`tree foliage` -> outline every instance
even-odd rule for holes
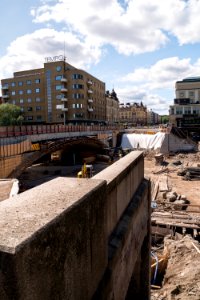
[[[0,126],[18,125],[22,124],[23,118],[20,107],[17,106],[12,104],[6,103],[0,105]]]
[[[166,124],[169,123],[169,115],[162,115],[161,118],[161,122],[162,124]]]

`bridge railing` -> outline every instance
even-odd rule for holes
[[[98,131],[119,130],[121,126],[115,125],[106,126],[96,125],[87,126],[85,125],[29,125],[25,126],[1,126],[0,129],[0,138],[13,137],[31,135],[43,134],[50,133],[71,132],[82,132],[87,131],[85,132]]]

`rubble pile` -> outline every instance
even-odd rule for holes
[[[146,153],[145,160],[145,175],[151,179],[152,213],[151,219],[152,237],[152,251],[157,259],[157,265],[155,259],[152,263],[151,300],[170,300],[174,299],[187,300],[200,300],[200,238],[200,187],[199,182],[200,176],[200,152],[188,153],[170,154],[161,159],[155,153]],[[159,252],[162,248],[163,253]],[[168,254],[166,261],[166,253]]]

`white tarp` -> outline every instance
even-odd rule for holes
[[[128,134],[123,134],[122,139],[121,145],[122,149],[128,148],[133,149],[140,149],[155,150],[160,149],[158,150],[162,153],[167,153],[171,151],[173,152],[184,151],[191,151],[195,149],[196,147],[195,143],[190,140],[186,139],[182,139],[172,134],[167,134],[162,132],[158,132],[158,133],[151,135],[153,134],[134,134],[136,133]]]
[[[136,133],[130,134],[123,134],[122,139],[121,146],[124,150],[124,148],[141,149],[156,149],[161,148],[163,142],[165,138],[165,133],[161,132],[158,132],[158,133],[151,135],[153,134],[134,134]]]

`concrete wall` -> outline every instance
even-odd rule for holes
[[[149,182],[144,179],[143,156],[141,152],[133,152],[128,155],[91,179],[58,178],[23,193],[0,203],[0,224],[1,228],[0,237],[0,299],[25,299],[29,300],[64,299],[82,300],[87,299],[125,299],[126,295],[131,298],[138,293],[142,296],[138,299],[149,299],[149,253],[150,249],[149,242],[150,233],[149,226],[150,215],[149,200]],[[136,291],[132,287],[131,281],[138,283]],[[139,273],[134,271],[136,265],[139,266]]]

